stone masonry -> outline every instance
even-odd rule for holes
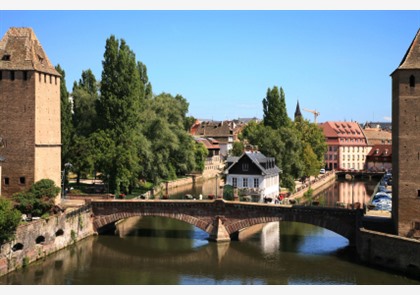
[[[60,75],[49,60],[33,31],[29,28],[10,28],[0,42],[0,137],[4,140],[0,155],[6,159],[2,164],[2,177],[1,181],[2,195],[8,197],[14,193],[28,189],[33,183],[44,178],[52,179],[57,186],[61,186],[61,139],[60,104]]]

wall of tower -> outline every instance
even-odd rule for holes
[[[35,164],[34,179],[37,181],[46,178],[53,180],[57,186],[61,187],[61,133],[60,88],[60,78],[49,74],[37,73],[37,78],[35,82],[35,144]]]
[[[392,74],[393,84],[392,98],[393,146],[393,218],[397,225],[398,235],[410,237],[419,235],[420,229],[420,123],[420,70],[408,70],[400,69]],[[416,82],[414,86],[410,86],[410,79],[411,75],[415,77]]]
[[[4,148],[0,150],[0,155],[6,159],[2,164],[2,182],[1,191],[2,196],[10,197],[14,193],[28,189],[34,180],[35,155],[34,150],[35,139],[34,134],[35,106],[35,71],[26,71],[26,81],[24,71],[15,71],[1,70],[0,89],[0,134],[4,140]]]

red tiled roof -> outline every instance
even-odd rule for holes
[[[344,145],[366,145],[365,139],[366,139],[364,134],[360,126],[357,122],[352,122],[330,121],[326,121],[328,122],[321,123],[320,126],[322,129],[327,142],[336,142],[341,145],[340,139],[355,139],[355,142],[346,142],[341,143]]]
[[[211,138],[196,138],[196,141],[199,142],[203,143],[206,147],[208,149],[220,149],[219,143],[218,141]]]
[[[370,151],[367,156],[369,157],[373,156],[378,157],[391,157],[392,155],[392,145],[374,145]]]

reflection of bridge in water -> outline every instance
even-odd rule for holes
[[[351,245],[355,244],[356,233],[360,226],[360,219],[363,215],[363,210],[351,210],[340,208],[334,208],[299,206],[290,206],[258,203],[232,202],[219,199],[211,201],[159,200],[95,200],[91,202],[94,228],[99,232],[102,228],[128,217],[141,216],[158,216],[176,219],[196,226],[209,234],[209,239],[218,242],[229,241],[233,238],[237,238],[242,230],[255,225],[278,221],[289,221],[306,223],[322,227],[332,231],[348,239]]]

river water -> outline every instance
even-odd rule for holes
[[[53,254],[42,260],[0,278],[0,284],[39,285],[419,285],[420,281],[412,279],[380,269],[369,267],[358,262],[348,244],[348,240],[332,232],[316,226],[291,222],[271,223],[245,240],[218,244],[207,240],[208,234],[188,224],[175,220],[157,217],[129,218],[119,224],[117,232],[87,238],[72,246]],[[332,186],[322,193],[325,199],[324,205],[345,201],[348,195],[343,187],[349,187],[347,183],[336,181]],[[374,189],[375,183],[357,181],[350,186],[353,190],[353,200],[356,196],[354,187],[364,187],[365,197]],[[191,189],[178,194],[192,193]]]

